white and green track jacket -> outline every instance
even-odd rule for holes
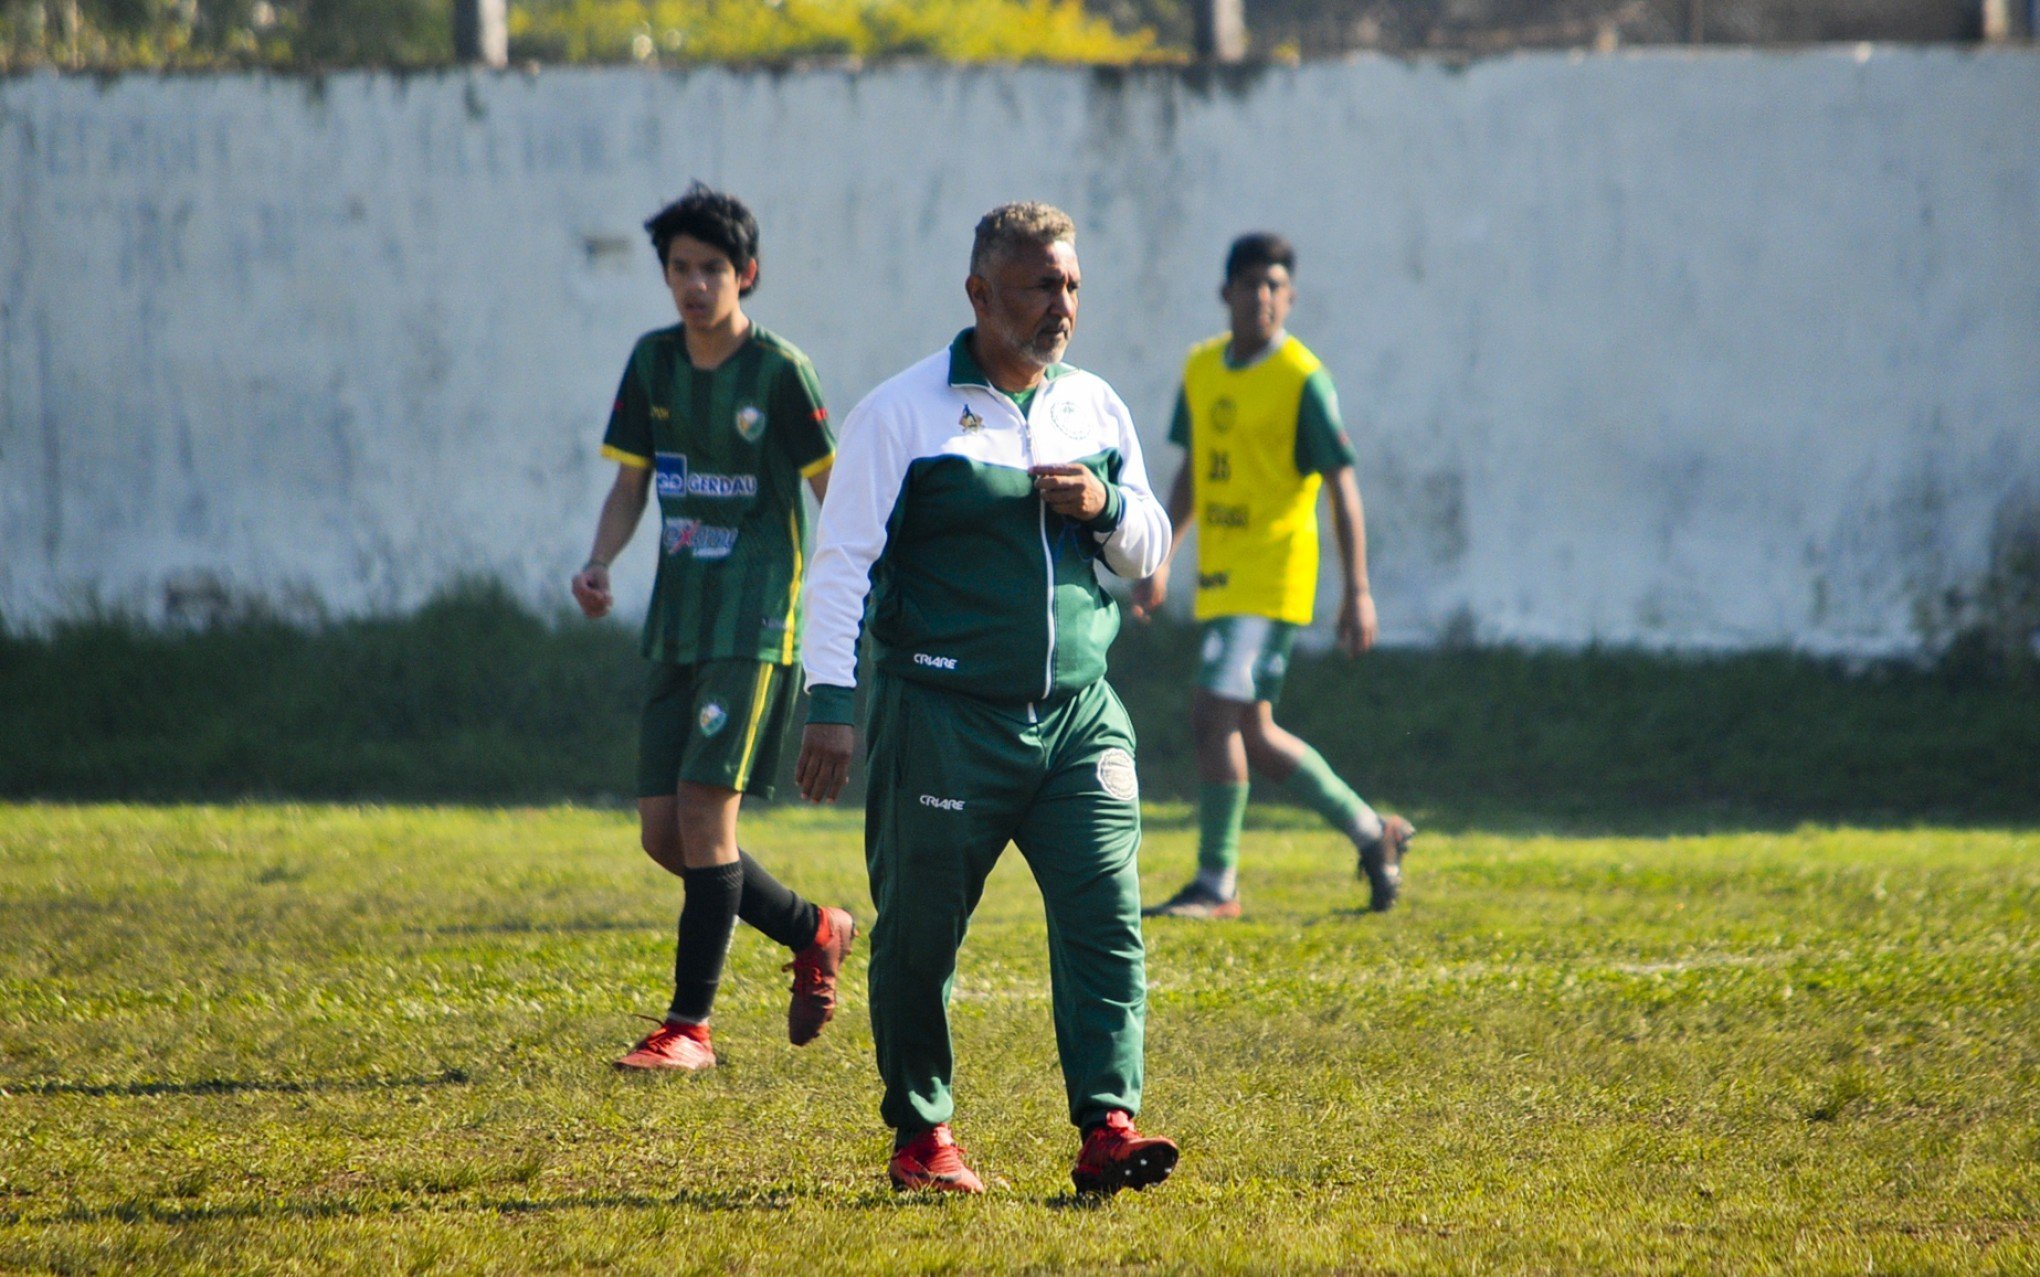
[[[1096,576],[1096,560],[1123,578],[1139,579],[1158,569],[1170,545],[1171,524],[1149,485],[1131,413],[1103,379],[1063,364],[1052,368],[1023,413],[1011,398],[994,388],[971,357],[967,329],[954,343],[875,388],[844,420],[806,588],[807,612],[804,663],[814,722],[851,722],[859,636],[867,611],[878,667],[891,675],[988,700],[1016,703],[1050,700],[1099,680],[1119,624],[1118,607]],[[1051,512],[1033,489],[1029,466],[1084,464],[1107,486],[1107,506],[1100,516],[1082,525]]]

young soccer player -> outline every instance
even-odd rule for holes
[[[1313,747],[1275,724],[1273,715],[1297,630],[1312,621],[1319,562],[1316,506],[1321,486],[1330,489],[1345,580],[1337,624],[1337,645],[1351,659],[1373,645],[1377,623],[1367,575],[1363,508],[1331,378],[1319,359],[1284,328],[1293,302],[1294,250],[1282,235],[1258,233],[1241,236],[1230,248],[1220,295],[1230,314],[1230,331],[1193,347],[1187,361],[1169,438],[1189,452],[1169,495],[1173,556],[1194,518],[1199,534],[1196,616],[1202,624],[1201,666],[1192,710],[1200,779],[1199,873],[1180,892],[1146,914],[1195,918],[1238,918],[1237,861],[1251,765],[1352,840],[1376,912],[1390,909],[1400,891],[1402,859],[1416,831],[1406,819],[1378,814],[1335,774]],[[1133,591],[1136,616],[1150,616],[1168,594],[1168,561]]]
[[[683,881],[672,1000],[660,1025],[617,1062],[618,1069],[703,1069],[715,1065],[708,1021],[735,921],[740,918],[793,952],[788,1037],[797,1046],[812,1040],[834,1015],[836,978],[856,931],[848,911],[811,904],[784,886],[737,846],[737,818],[743,794],[771,795],[781,742],[793,711],[807,517],[798,484],[805,478],[821,498],[835,443],[810,362],[796,347],[750,321],[741,302],[758,283],[758,224],[740,200],[697,184],[645,224],[682,322],[642,336],[627,363],[601,450],[620,467],[600,515],[589,560],[572,581],[573,596],[587,617],[601,618],[613,608],[608,566],[630,539],[652,495],[658,501],[661,531],[657,574],[643,633],[643,650],[651,665],[640,736],[638,789],[642,847],[654,862]]]

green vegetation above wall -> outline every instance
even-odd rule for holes
[[[510,5],[511,55],[514,62],[691,64],[714,63],[776,64],[805,59],[931,58],[959,62],[1121,63],[1181,56],[1159,46],[1152,29],[1118,30],[1075,0],[537,0]],[[103,70],[228,67],[421,69],[452,64],[452,10],[439,0],[0,0],[0,72],[38,67]]]

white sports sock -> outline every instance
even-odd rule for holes
[[[1368,804],[1361,802],[1361,814],[1346,831],[1350,839],[1359,847],[1364,848],[1378,841],[1385,833],[1385,825],[1379,814]]]
[[[1235,896],[1237,888],[1237,868],[1229,868],[1221,871],[1200,869],[1196,877],[1196,883],[1222,899],[1229,900]]]

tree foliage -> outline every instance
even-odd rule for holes
[[[1127,62],[1169,57],[1149,28],[1121,32],[1074,0],[525,0],[511,5],[511,54],[514,61],[678,64],[913,57],[961,61]],[[422,68],[452,62],[451,13],[447,0],[0,0],[0,72],[40,66],[99,70],[250,66],[326,68],[355,67]]]

